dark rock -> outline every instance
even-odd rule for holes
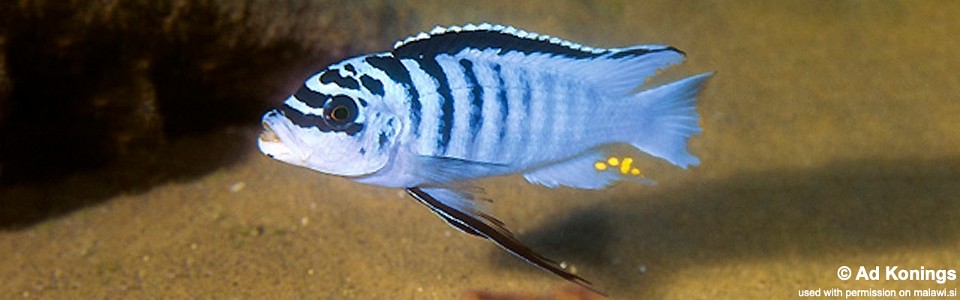
[[[358,53],[385,47],[396,37],[395,33],[383,34],[380,28],[394,28],[390,16],[400,10],[391,4],[367,1],[315,1],[300,3],[264,1],[55,1],[7,1],[0,5],[0,53],[0,177],[0,182],[56,178],[75,170],[98,167],[136,149],[155,147],[178,137],[238,124],[255,124],[264,110],[278,103],[309,75],[328,63],[345,57],[347,53]]]
[[[7,73],[7,65],[6,52],[1,50],[5,49],[6,39],[5,35],[0,34],[0,124],[4,124],[6,114],[9,112],[9,95],[12,89],[12,84]],[[2,176],[2,165],[0,165],[0,176]]]

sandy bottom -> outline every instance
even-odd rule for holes
[[[838,268],[898,266],[902,269],[955,269],[960,248],[960,176],[960,78],[959,3],[872,1],[722,2],[703,1],[585,4],[581,2],[524,3],[513,6],[501,5],[458,7],[428,3],[417,13],[423,27],[483,21],[506,23],[596,46],[619,46],[641,43],[671,44],[687,52],[689,62],[665,73],[663,81],[706,71],[718,71],[700,97],[705,133],[692,140],[691,148],[703,165],[684,171],[647,158],[639,161],[659,183],[653,186],[624,183],[596,192],[530,186],[515,175],[481,182],[496,203],[492,211],[534,249],[568,264],[614,298],[714,299],[718,298],[761,299],[797,297],[800,289],[956,289],[957,280],[940,284],[930,280],[838,280]],[[18,197],[56,207],[59,200],[77,204],[54,216],[0,231],[0,298],[124,299],[153,298],[202,298],[453,299],[473,290],[544,292],[566,283],[518,260],[485,241],[456,232],[398,190],[371,187],[271,161],[255,150],[256,120],[250,126],[176,141],[140,167],[92,171],[47,184],[3,187],[0,197]],[[176,175],[193,165],[224,161],[220,166],[188,176]],[[230,153],[229,159],[208,154]]]

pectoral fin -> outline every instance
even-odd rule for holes
[[[424,178],[428,182],[436,184],[442,184],[488,176],[495,174],[505,173],[509,171],[509,166],[502,164],[490,162],[475,161],[451,157],[435,156],[416,156],[416,168],[412,171],[420,178]]]

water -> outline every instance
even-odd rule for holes
[[[602,191],[553,190],[527,185],[518,177],[496,178],[482,183],[496,203],[492,211],[533,248],[552,258],[567,261],[578,273],[615,298],[792,298],[802,289],[915,289],[955,287],[955,281],[942,285],[929,281],[842,281],[836,277],[838,267],[955,268],[960,210],[955,184],[960,168],[960,105],[955,95],[960,88],[957,6],[954,2],[840,1],[750,2],[676,1],[560,1],[545,3],[497,1],[481,4],[418,2],[407,20],[388,30],[411,33],[437,25],[487,21],[507,24],[600,47],[662,42],[686,51],[689,61],[665,73],[663,81],[707,71],[717,71],[699,98],[705,131],[690,144],[703,165],[683,172],[648,159],[641,162],[657,173],[655,186],[622,183]],[[28,227],[0,232],[0,255],[6,261],[0,272],[2,298],[143,298],[162,293],[171,297],[262,298],[451,299],[471,290],[544,292],[565,282],[523,263],[482,240],[457,233],[399,191],[365,186],[277,163],[255,153],[255,127],[238,132],[201,136],[183,143],[199,147],[224,138],[245,139],[237,162],[193,179],[166,182],[121,194]],[[80,175],[48,188],[64,190],[63,198],[81,198],[100,181]],[[371,43],[388,48],[392,39]]]

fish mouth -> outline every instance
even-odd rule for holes
[[[275,143],[279,143],[280,139],[267,122],[262,122],[263,130],[259,136],[259,140],[262,142]]]
[[[258,138],[258,147],[262,153],[272,158],[284,161],[292,161],[295,156],[291,149],[284,143],[284,137],[288,136],[282,121],[282,115],[275,111],[271,111],[264,115],[261,124],[263,129]]]

